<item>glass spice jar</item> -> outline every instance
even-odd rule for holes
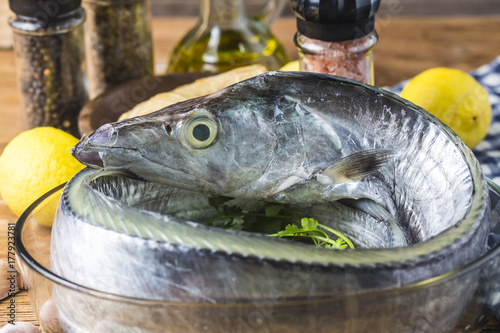
[[[83,0],[83,6],[87,14],[87,20],[85,26],[85,39],[90,98],[94,98],[113,86],[132,79],[154,74],[150,11],[150,0]]]
[[[297,32],[294,37],[294,41],[298,50],[300,70],[305,71],[331,74],[344,77],[374,85],[374,76],[373,49],[379,39],[376,31],[372,31],[370,34],[356,39],[344,41],[324,41],[310,38]]]
[[[340,76],[374,85],[373,54],[373,49],[378,41],[378,36],[374,28],[375,24],[375,16],[380,4],[380,0],[359,1],[355,0],[320,0],[316,1],[296,0],[291,0],[291,6],[297,19],[297,32],[293,38],[298,51],[300,71],[316,72]]]
[[[10,7],[15,15],[9,21],[13,34],[13,41],[19,86],[23,108],[24,127],[28,129],[40,126],[50,126],[62,129],[79,138],[77,119],[79,112],[88,99],[85,83],[85,58],[83,38],[83,23],[85,19],[85,13],[81,6],[81,0],[69,0],[62,4],[43,6],[46,2],[31,0],[9,0]]]

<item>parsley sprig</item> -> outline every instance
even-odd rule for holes
[[[345,235],[334,229],[321,224],[316,220],[312,218],[302,218],[300,221],[301,227],[293,223],[297,223],[299,218],[293,215],[288,206],[274,203],[266,203],[263,208],[252,212],[245,211],[239,207],[225,204],[234,199],[230,197],[218,196],[209,199],[209,204],[216,209],[219,215],[205,223],[206,225],[220,227],[226,229],[251,231],[265,233],[272,237],[293,237],[299,239],[306,238],[311,239],[316,246],[321,246],[336,249],[345,249],[349,247],[354,250],[354,245]],[[336,239],[332,239],[330,235],[336,236]]]
[[[323,246],[328,248],[345,249],[349,246],[352,249],[354,249],[354,245],[345,235],[334,229],[321,224],[316,220],[312,218],[301,218],[301,224],[302,228],[292,224],[287,225],[284,230],[282,230],[277,233],[268,235],[274,237],[307,237],[311,238],[316,246]],[[324,230],[325,230],[337,236],[336,240],[331,239],[327,233]]]

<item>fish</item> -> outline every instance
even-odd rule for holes
[[[196,304],[237,304],[270,300],[278,302],[313,301],[385,291],[408,286],[448,273],[472,261],[485,251],[490,212],[486,180],[479,164],[472,153],[454,133],[429,113],[389,92],[350,80],[322,74],[287,72],[268,72],[208,95],[172,105],[147,115],[104,125],[78,143],[72,150],[73,155],[87,167],[70,181],[63,192],[52,232],[51,264],[54,271],[64,278],[87,287],[115,294],[171,302],[186,302]],[[299,214],[309,214],[348,235],[356,246],[355,250],[338,251],[270,237],[263,234],[210,227],[202,223],[217,213],[208,201],[215,196],[232,197],[234,204],[244,207],[269,203],[289,205]],[[379,304],[385,310],[391,309],[391,318],[402,318],[414,310],[440,328],[439,319],[457,319],[471,293],[466,289],[476,281],[459,281],[448,288],[449,296],[439,311],[426,305],[439,291],[407,296],[405,307],[393,309],[393,303]],[[64,313],[74,299],[61,292],[57,299]],[[367,304],[358,303],[359,315],[373,313]],[[290,325],[282,332],[302,332],[304,327]],[[273,320],[269,324],[275,332],[281,323]],[[167,321],[177,316],[164,308]],[[163,324],[144,332],[160,332]],[[380,333],[390,328],[380,323]],[[194,324],[186,332],[197,332]]]

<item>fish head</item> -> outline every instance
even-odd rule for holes
[[[267,130],[266,121],[259,116],[259,108],[266,106],[248,102],[248,97],[237,97],[229,91],[182,102],[147,115],[103,125],[89,136],[82,139],[72,150],[73,155],[82,163],[93,168],[113,168],[125,170],[144,179],[182,188],[218,194],[229,194],[235,189],[244,187],[244,183],[257,179],[263,174],[276,146],[276,139],[271,130]]]

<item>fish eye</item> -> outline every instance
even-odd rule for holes
[[[215,141],[218,131],[218,127],[216,122],[212,119],[205,116],[201,116],[192,118],[187,124],[186,129],[186,137],[189,144],[193,147],[199,149],[205,148],[211,145]]]

